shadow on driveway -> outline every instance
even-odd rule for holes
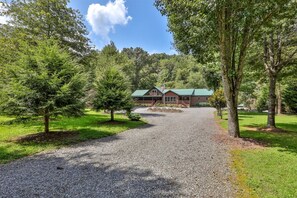
[[[35,196],[40,197],[127,197],[175,197],[179,191],[180,185],[173,180],[155,175],[152,171],[138,168],[133,166],[131,167],[124,167],[117,164],[104,164],[104,161],[100,162],[92,162],[96,155],[82,150],[82,151],[67,159],[63,157],[57,157],[50,155],[40,155],[29,160],[21,161],[8,165],[0,166],[0,188],[1,196],[6,197],[31,197]]]

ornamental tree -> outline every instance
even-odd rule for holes
[[[101,76],[97,79],[96,84],[96,95],[94,100],[93,105],[96,110],[100,110],[101,109],[110,111],[111,119],[109,120],[114,121],[114,112],[117,110],[122,110],[127,108],[127,106],[130,106],[131,102],[131,96],[129,84],[128,85],[127,81],[121,72],[114,67],[110,67],[112,68],[107,68]]]
[[[210,96],[208,100],[210,104],[210,105],[217,109],[217,115],[221,117],[222,120],[222,108],[226,107],[226,101],[224,95],[224,91],[221,89],[217,89],[211,97]]]
[[[8,70],[6,70],[10,80],[7,81],[1,88],[1,98],[6,100],[0,100],[0,108],[1,112],[11,115],[18,116],[42,116],[44,119],[44,132],[49,133],[49,128],[50,118],[57,115],[76,116],[82,115],[84,111],[84,100],[83,102],[85,80],[84,75],[80,72],[78,63],[65,51],[61,49],[56,42],[49,40],[46,41],[38,42],[34,45],[24,45],[22,46],[18,55],[19,59],[11,64]]]

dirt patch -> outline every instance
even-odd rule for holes
[[[127,123],[124,121],[112,121],[108,120],[110,121],[99,122],[99,124],[110,125],[122,125]]]
[[[44,133],[29,134],[31,135],[22,136],[12,140],[11,141],[19,143],[23,143],[30,142],[38,143],[55,142],[59,142],[67,140],[71,140],[75,139],[79,137],[79,132],[73,131],[54,131],[52,132],[46,133],[42,132]]]
[[[213,138],[217,143],[227,145],[233,148],[238,149],[254,149],[265,148],[266,146],[266,144],[262,142],[253,139],[247,138],[235,138],[231,137],[227,134],[226,134],[220,133],[222,134],[215,134]]]
[[[263,142],[249,138],[234,138],[229,136],[227,130],[222,127],[221,126],[219,122],[222,120],[218,119],[214,119],[216,120],[216,124],[219,129],[221,133],[217,134],[216,133],[213,137],[213,140],[220,144],[222,144],[227,145],[233,149],[263,149],[268,145]]]
[[[287,133],[289,132],[279,128],[274,128],[260,127],[250,126],[246,126],[245,129],[247,129],[249,131],[257,131],[264,132],[275,133],[279,133],[277,134],[282,133]]]

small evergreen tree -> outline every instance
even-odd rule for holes
[[[224,95],[224,93],[222,89],[217,89],[211,97],[210,96],[208,100],[210,104],[210,105],[217,109],[217,115],[221,117],[222,120],[222,108],[226,107],[226,101]]]
[[[8,114],[18,116],[44,116],[44,132],[49,132],[49,127],[50,117],[60,115],[75,116],[82,115],[84,110],[83,91],[85,83],[84,77],[80,72],[77,62],[65,51],[59,48],[58,44],[56,42],[49,40],[49,41],[36,42],[35,46],[24,45],[21,49],[18,60],[12,64],[9,71],[10,80],[3,86],[2,95],[5,100],[0,101],[0,111]]]
[[[106,70],[101,77],[97,80],[96,85],[96,94],[95,99],[93,103],[95,109],[98,110],[102,109],[107,110],[109,110],[111,115],[111,121],[114,121],[114,111],[119,110],[126,109],[127,106],[130,106],[131,102],[131,94],[129,90],[129,85],[121,72],[116,69],[117,68],[112,67],[107,69]]]

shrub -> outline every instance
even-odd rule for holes
[[[196,102],[195,107],[210,107],[210,104],[206,102],[199,102],[201,103],[197,103]]]
[[[141,115],[137,113],[130,113],[128,117],[131,121],[139,121],[141,119]]]

